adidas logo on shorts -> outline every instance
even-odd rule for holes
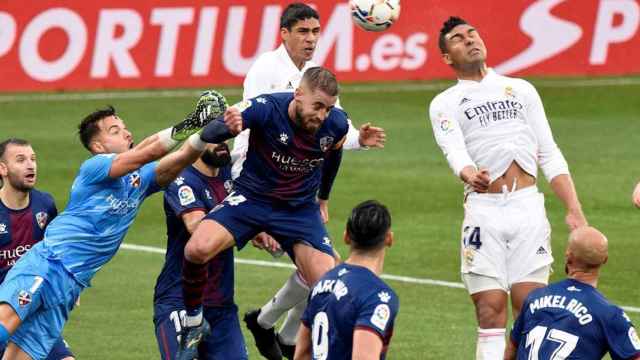
[[[540,255],[547,254],[547,251],[543,248],[545,247],[540,246],[538,250],[537,249],[536,254]]]

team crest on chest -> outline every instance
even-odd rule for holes
[[[327,136],[320,138],[319,144],[322,152],[325,152],[329,150],[333,144],[334,140],[334,138],[330,136]]]
[[[46,212],[42,211],[40,212],[38,212],[35,216],[38,225],[42,230],[46,226],[48,218],[48,214]]]
[[[0,223],[0,234],[6,234],[8,233],[6,229],[6,224],[2,223]]]
[[[136,171],[129,176],[129,181],[131,186],[135,188],[136,188],[140,187],[141,181],[140,175],[139,172]]]

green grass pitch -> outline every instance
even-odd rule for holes
[[[329,230],[343,255],[347,253],[341,239],[347,212],[358,202],[374,197],[388,205],[392,213],[396,244],[389,250],[384,271],[390,274],[459,282],[459,228],[462,217],[462,186],[450,171],[441,152],[435,143],[426,115],[427,105],[438,90],[424,89],[406,90],[400,85],[383,86],[381,91],[355,91],[362,87],[345,86],[340,100],[356,124],[370,121],[387,129],[388,141],[386,149],[346,153],[331,197]],[[558,81],[533,81],[542,96],[555,138],[567,158],[588,220],[603,231],[610,239],[610,261],[604,268],[600,284],[601,292],[618,304],[638,308],[640,304],[638,272],[640,212],[631,205],[630,194],[640,174],[637,157],[640,126],[638,119],[640,85],[578,87]],[[0,137],[23,137],[31,140],[38,155],[39,188],[53,193],[61,210],[66,202],[70,185],[81,162],[88,156],[75,135],[77,123],[87,113],[106,104],[114,104],[137,140],[171,124],[189,111],[195,102],[195,96],[155,97],[151,95],[138,98],[118,97],[106,100],[27,100],[20,98],[9,101],[0,99]],[[163,255],[122,249],[95,277],[92,287],[83,293],[80,305],[73,312],[64,334],[79,359],[150,359],[159,357],[152,322],[152,290],[163,261]],[[471,359],[474,353],[476,326],[471,303],[464,289],[389,281],[400,296],[401,306],[388,359]],[[262,305],[287,278],[292,270],[240,264],[236,267],[236,300],[241,312]],[[147,201],[124,242],[164,248],[166,242],[161,196],[156,195]],[[548,216],[553,228],[553,246],[555,257],[553,281],[563,277],[563,253],[567,235],[562,207],[542,177],[538,186],[546,194]],[[237,255],[242,258],[271,260],[266,254],[248,247]],[[259,358],[249,334],[245,332],[251,359]],[[640,313],[628,312],[636,324],[640,324]],[[239,100],[235,89],[230,101]]]

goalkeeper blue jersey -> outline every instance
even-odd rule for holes
[[[348,133],[348,124],[346,113],[339,109],[333,108],[316,133],[311,134],[300,128],[289,118],[288,109],[294,95],[290,93],[263,94],[256,98],[244,101],[235,106],[242,112],[244,128],[250,128],[249,145],[242,171],[234,183],[234,189],[246,196],[254,199],[297,206],[314,202],[321,180],[322,166],[329,153]]]
[[[148,164],[135,171],[118,178],[108,176],[115,154],[98,154],[83,163],[72,185],[70,196],[66,209],[50,223],[45,233],[44,240],[35,246],[41,247],[48,258],[61,261],[64,266],[83,287],[90,286],[90,281],[98,270],[114,256],[146,197],[160,190],[155,177],[156,162]]]

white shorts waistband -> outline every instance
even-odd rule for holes
[[[525,188],[516,190],[512,192],[509,191],[501,193],[481,193],[473,192],[468,194],[465,202],[477,202],[498,203],[502,203],[506,201],[515,200],[521,199],[533,196],[539,193],[538,189],[536,185],[532,185]]]

